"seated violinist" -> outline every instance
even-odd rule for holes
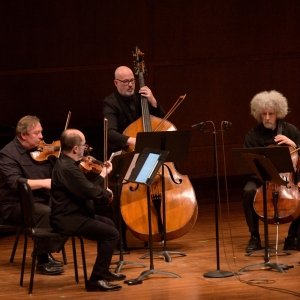
[[[19,178],[28,183],[32,190],[35,203],[35,207],[37,222],[37,227],[50,227],[49,221],[49,217],[51,210],[49,204],[51,181],[51,173],[54,162],[50,159],[42,163],[38,163],[32,159],[30,152],[36,149],[43,138],[42,131],[42,127],[39,119],[35,116],[28,115],[20,119],[16,127],[16,137],[0,151],[0,202],[1,214],[5,219],[22,224],[22,219],[19,194],[17,183]],[[49,275],[60,274],[64,272],[63,263],[54,259],[50,254],[39,254],[36,273]]]
[[[65,235],[69,235],[78,234],[87,239],[97,241],[97,256],[90,279],[87,282],[87,291],[106,291],[119,290],[122,286],[108,283],[111,281],[116,281],[125,279],[126,275],[113,273],[109,271],[112,256],[119,239],[119,234],[112,220],[94,214],[92,201],[108,205],[112,201],[113,197],[111,190],[102,188],[100,186],[104,179],[112,170],[112,166],[111,162],[105,162],[105,166],[102,170],[100,174],[91,181],[87,179],[78,166],[83,157],[86,146],[85,137],[81,131],[74,129],[67,129],[61,135],[61,155],[57,160],[52,173],[51,201],[52,207],[52,212],[50,218],[51,225],[56,231]]]
[[[290,146],[296,148],[300,147],[300,134],[298,129],[293,125],[283,121],[288,112],[288,104],[287,99],[277,91],[273,90],[269,92],[265,91],[255,95],[250,104],[252,116],[258,121],[259,125],[250,130],[245,137],[244,144],[244,148],[266,147],[272,144]],[[257,190],[262,184],[258,177],[253,175],[247,183],[242,193],[242,200],[244,212],[251,237],[245,251],[248,252],[261,249],[261,243],[259,231],[259,219],[254,209],[253,204],[255,196]],[[284,248],[286,250],[300,250],[300,220],[299,218],[292,222],[289,228],[287,238],[285,239]]]

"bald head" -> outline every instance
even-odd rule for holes
[[[126,98],[130,98],[134,94],[135,84],[135,80],[134,75],[131,69],[125,66],[119,66],[115,71],[115,78],[114,83],[118,91],[122,96]]]
[[[131,69],[125,66],[122,66],[118,67],[115,71],[115,79],[119,79],[124,80],[122,79],[129,76],[130,78],[128,79],[134,78],[134,77],[133,73]]]
[[[76,129],[68,129],[62,132],[60,139],[61,143],[61,151],[65,153],[70,153],[76,145],[77,146],[83,145],[87,142],[85,142],[85,138],[82,132]]]

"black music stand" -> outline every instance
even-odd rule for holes
[[[117,262],[112,262],[111,265],[118,264],[114,272],[119,273],[124,265],[133,264],[141,265],[146,268],[146,265],[142,263],[129,261],[124,261],[123,256],[122,241],[123,243],[122,228],[122,223],[120,207],[120,186],[127,171],[136,152],[130,152],[128,153],[122,154],[114,156],[111,161],[113,166],[113,169],[108,178],[108,186],[116,185],[116,193],[114,201],[117,201],[118,212],[119,226],[118,230],[119,230],[120,255],[120,260]]]
[[[191,130],[187,130],[183,131],[172,131],[150,132],[141,132],[137,133],[135,151],[140,153],[145,147],[149,147],[155,149],[165,150],[169,151],[168,157],[166,162],[174,162],[186,160],[188,156],[190,142],[191,136]],[[183,256],[187,255],[181,252],[167,251],[166,240],[166,217],[165,194],[165,186],[164,169],[164,165],[162,165],[162,172],[161,176],[162,180],[162,202],[163,218],[162,223],[160,227],[162,227],[163,243],[163,251],[154,253],[156,255],[163,256],[166,262],[171,262],[172,260],[169,254],[174,254]],[[141,257],[142,259],[148,256],[150,254],[146,254]],[[181,182],[177,183],[180,184]]]
[[[245,163],[243,155],[245,153],[249,153],[256,154],[264,156],[269,159],[275,168],[279,173],[294,172],[291,158],[290,153],[287,146],[282,146],[278,147],[272,147],[270,151],[270,147],[243,148],[237,149],[233,149],[234,158],[240,174],[250,174],[254,175],[255,173],[249,164],[250,163]],[[274,204],[274,218],[276,219],[278,216],[277,204],[278,196],[275,192],[273,196]],[[291,256],[291,252],[284,250],[278,250],[276,246],[276,249],[269,249],[269,252],[274,253],[284,253]],[[255,250],[245,254],[245,256],[249,256],[253,254],[265,252],[264,248],[259,250]],[[274,223],[278,226],[279,223]]]
[[[252,153],[248,153],[243,149],[236,150],[236,152],[241,154],[244,159],[244,164],[247,163],[254,172],[263,183],[263,197],[264,221],[265,248],[264,263],[251,265],[245,267],[240,270],[240,273],[248,269],[252,268],[263,267],[267,267],[278,270],[281,273],[285,273],[284,269],[288,269],[289,268],[285,265],[270,262],[270,254],[269,245],[268,228],[267,211],[266,188],[266,183],[272,183],[280,185],[285,185],[286,183],[280,176],[278,170],[276,170],[270,159],[263,155],[253,153],[254,152],[260,153],[260,149],[254,150],[257,148],[252,148],[251,151]],[[287,147],[274,147],[272,148],[265,148],[269,155],[270,158],[274,153],[279,154],[279,156],[275,155],[277,158],[280,157],[280,169],[284,172],[291,172],[290,166],[293,172],[293,166],[291,165],[291,161],[290,154]],[[236,156],[241,157],[237,153]]]
[[[180,279],[180,276],[176,274],[170,272],[155,270],[153,260],[153,252],[152,229],[151,214],[150,197],[150,187],[159,169],[163,164],[165,159],[168,154],[168,151],[166,151],[155,149],[145,148],[140,154],[137,160],[132,162],[134,163],[128,169],[132,171],[127,173],[124,179],[126,181],[133,182],[138,184],[147,185],[147,195],[148,217],[149,236],[150,256],[150,269],[142,272],[138,278],[129,280],[125,280],[124,283],[131,285],[142,283],[142,280],[146,277],[152,274],[163,274],[172,276]]]

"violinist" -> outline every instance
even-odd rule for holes
[[[160,118],[164,117],[165,113],[161,106],[156,100],[150,89],[146,86],[144,86],[137,91],[136,88],[136,84],[134,75],[131,69],[125,66],[120,66],[115,71],[114,84],[116,88],[114,92],[103,100],[103,117],[107,118],[108,122],[108,153],[109,157],[113,153],[125,148],[130,145],[135,145],[136,138],[134,137],[124,135],[123,132],[128,126],[142,116],[141,101],[141,96],[147,98],[149,107],[150,114]],[[126,226],[124,221],[122,227],[124,231],[122,234],[123,240],[123,254],[129,253],[127,247],[125,231]],[[112,208],[114,221],[118,226],[118,213],[119,207],[116,207],[117,202],[116,200]]]
[[[13,222],[22,223],[22,219],[18,189],[17,184],[19,178],[29,184],[32,190],[37,221],[37,227],[51,227],[49,221],[49,216],[51,211],[49,203],[51,180],[51,173],[55,158],[53,157],[43,163],[36,163],[31,157],[30,152],[36,149],[43,138],[42,131],[43,130],[39,119],[35,116],[26,115],[19,120],[16,127],[16,137],[0,151],[0,199],[1,213],[4,218]],[[54,275],[64,273],[63,263],[54,259],[50,254],[40,254],[38,257],[38,263],[36,273],[48,275]]]
[[[78,234],[87,239],[97,241],[97,256],[90,279],[87,282],[87,291],[108,291],[119,290],[121,286],[108,283],[111,281],[116,281],[125,279],[126,275],[113,273],[109,271],[112,256],[119,239],[119,234],[113,223],[110,219],[93,214],[93,200],[107,205],[113,199],[111,190],[102,188],[100,186],[104,179],[112,170],[112,164],[109,162],[105,162],[106,166],[102,170],[100,174],[91,181],[89,181],[79,167],[80,162],[83,156],[86,145],[85,137],[81,131],[74,129],[67,129],[61,135],[61,153],[53,169],[52,176],[51,198],[52,208],[52,212],[50,218],[51,225],[56,231],[65,235],[69,235]]]
[[[253,128],[246,134],[244,142],[244,148],[265,147],[274,144],[294,147],[297,148],[300,146],[300,131],[293,125],[283,121],[288,112],[288,106],[287,99],[280,93],[274,90],[268,92],[265,91],[255,95],[250,104],[251,110],[251,114],[258,122],[260,124]],[[261,243],[259,231],[259,219],[253,207],[253,203],[257,189],[262,185],[262,183],[257,176],[252,176],[244,188],[242,195],[242,200],[244,212],[250,235],[250,239],[245,251],[248,252],[261,249]],[[299,238],[300,233],[299,218],[292,222],[289,228],[287,237],[284,244],[284,250],[300,250],[300,243]]]

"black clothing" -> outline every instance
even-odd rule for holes
[[[265,147],[266,147],[272,144],[275,144],[274,139],[275,136],[279,134],[278,131],[278,126],[273,130],[265,128],[265,127],[262,123],[252,129],[246,134],[244,142],[244,148]],[[296,143],[297,147],[299,147],[300,143],[300,133],[298,129],[293,125],[289,123],[281,121],[282,126],[282,130],[281,134],[287,137]]]
[[[15,137],[13,141],[6,145],[0,152],[0,196],[1,214],[8,220],[12,210],[20,203],[17,180],[20,179],[25,182],[29,179],[45,179],[51,177],[52,163],[48,160],[43,163],[37,163],[32,159],[28,150],[24,148],[17,138]],[[32,191],[35,202],[47,205],[49,206],[49,199],[50,193],[48,189],[40,188]]]
[[[265,147],[275,143],[273,138],[280,133],[285,136],[292,140],[299,148],[300,142],[300,133],[298,129],[293,125],[286,122],[281,121],[280,131],[282,132],[278,132],[278,126],[273,130],[265,128],[265,127],[262,123],[252,129],[246,134],[244,142],[244,148]],[[262,184],[262,183],[257,176],[253,175],[247,183],[244,188],[243,193],[242,191],[243,207],[247,224],[252,235],[257,236],[259,231],[259,221],[258,216],[255,211],[253,207],[253,203],[257,188],[259,188]],[[299,217],[298,219],[292,222],[289,231],[289,235],[297,235],[299,221]]]
[[[122,134],[127,127],[135,121],[142,116],[141,100],[141,96],[136,90],[131,98],[126,98],[119,94],[120,93],[116,90],[112,94],[105,98],[103,104],[103,117],[108,119],[108,155],[110,156],[112,152],[116,152],[124,148],[126,148],[126,144],[129,137]],[[152,105],[148,103],[149,113],[154,116],[161,118],[165,117],[165,112],[157,101],[157,108],[153,107]],[[118,216],[120,207],[118,201],[112,201],[112,217],[118,229],[120,227],[119,220]],[[126,225],[122,218],[122,227],[123,233],[122,235],[126,245],[125,233]],[[117,193],[115,186],[111,188],[115,196]]]
[[[113,222],[109,219],[102,217],[93,215],[93,201],[107,204],[108,199],[111,197],[111,193],[105,189],[101,189],[100,185],[103,181],[102,176],[97,176],[92,182],[88,180],[79,168],[77,163],[70,157],[62,153],[56,163],[53,169],[52,178],[51,194],[52,212],[50,218],[50,223],[54,230],[65,235],[79,234],[88,239],[97,241],[98,249],[98,253],[91,277],[94,280],[101,280],[108,271],[113,251],[118,241],[119,237],[117,229],[113,226]]]
[[[142,116],[141,100],[141,96],[136,91],[132,96],[133,102],[136,112],[135,113],[131,111],[133,109],[128,101],[132,101],[123,97],[115,89],[114,93],[105,98],[103,104],[103,117],[107,118],[108,122],[108,156],[113,152],[121,150],[122,148],[126,148],[126,143],[129,137],[122,134],[125,129],[132,123],[137,119]],[[165,113],[161,106],[157,102],[157,108],[153,107],[148,103],[149,110],[149,114],[160,118],[164,117]]]
[[[15,137],[13,141],[6,145],[0,152],[0,203],[1,213],[4,218],[15,222],[22,223],[22,218],[18,188],[18,178],[25,182],[29,179],[42,179],[51,178],[52,167],[54,163],[50,159],[42,163],[38,163],[33,160],[30,155],[30,151],[23,147],[19,140]],[[48,189],[42,188],[40,189],[32,190],[36,215],[36,227],[43,228],[50,228],[49,217],[51,211],[49,202],[50,192]],[[38,264],[48,263],[48,254],[38,254]]]

